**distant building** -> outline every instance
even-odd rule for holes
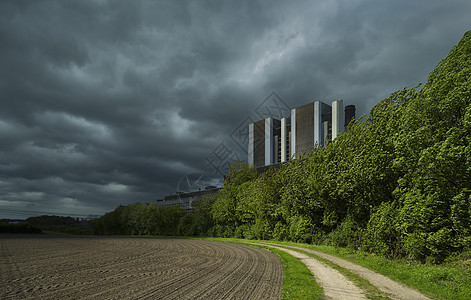
[[[279,120],[272,118],[268,118],[249,124],[248,155],[248,162],[258,168],[281,163],[286,162],[306,151],[311,151],[318,147],[325,146],[333,140],[345,129],[348,124],[355,116],[355,105],[349,105],[343,110],[343,100],[337,100],[332,102],[332,106],[326,104],[320,101],[309,103],[291,110],[290,118],[283,118]]]
[[[167,207],[172,206],[179,206],[186,210],[193,210],[193,203],[202,199],[203,196],[212,194],[218,191],[219,188],[212,186],[208,186],[203,190],[196,191],[190,192],[178,192],[175,194],[166,196],[162,199],[158,199],[156,203],[159,206]]]

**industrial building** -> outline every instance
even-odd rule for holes
[[[175,194],[166,196],[162,199],[156,200],[157,205],[163,207],[179,206],[186,210],[190,211],[193,210],[193,203],[199,201],[204,197],[211,194],[215,193],[220,189],[215,186],[208,186],[203,189],[197,191],[187,192],[178,192]]]
[[[307,151],[311,151],[318,147],[325,146],[337,137],[346,127],[355,116],[355,105],[348,105],[343,110],[343,100],[335,100],[329,105],[323,102],[319,101],[314,102],[292,109],[289,118],[283,118],[279,120],[270,117],[253,123],[249,124],[248,153],[248,162],[258,168],[281,163],[286,162]]]

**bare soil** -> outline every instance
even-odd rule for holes
[[[267,250],[242,245],[210,241],[156,238],[110,237],[95,237],[0,235],[0,299],[250,299],[280,299],[283,276],[282,266],[278,258]]]

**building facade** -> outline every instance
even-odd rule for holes
[[[205,196],[210,195],[219,191],[219,188],[212,186],[207,186],[205,189],[191,192],[178,192],[175,194],[166,196],[162,199],[156,200],[157,205],[164,207],[179,206],[186,210],[193,211],[193,203],[201,200]]]
[[[329,105],[323,102],[319,101],[314,102],[292,109],[289,118],[283,118],[279,120],[272,118],[268,118],[249,124],[248,155],[248,163],[257,167],[257,168],[286,162],[296,157],[305,152],[309,152],[319,147],[325,146],[333,140],[345,129],[348,124],[355,116],[355,105],[349,105],[343,110],[343,100],[335,100]]]

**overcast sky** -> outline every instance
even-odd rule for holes
[[[428,74],[470,28],[471,1],[409,1],[369,1],[355,0],[333,1],[101,1],[38,1],[2,0],[0,6],[0,218],[23,218],[35,215],[50,214],[78,216],[100,215],[117,207],[138,201],[148,203],[176,191],[219,182],[221,173],[231,159],[247,160],[242,130],[250,120],[255,120],[275,103],[284,107],[295,107],[317,100],[328,102],[338,99],[357,106],[357,116],[367,114],[373,105],[394,91],[426,81]]]

